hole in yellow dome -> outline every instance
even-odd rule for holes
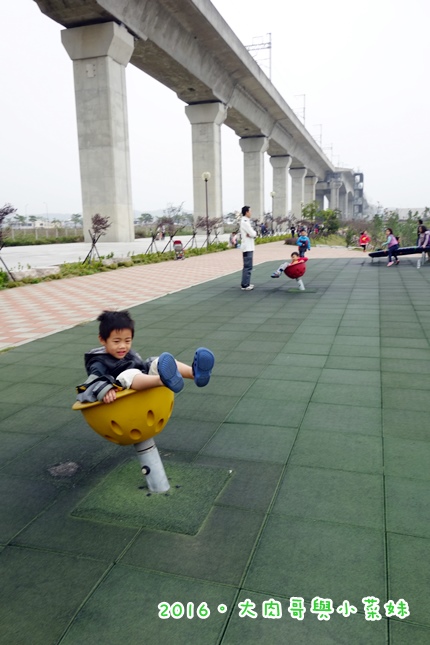
[[[129,434],[130,434],[130,436],[133,440],[137,440],[141,439],[142,435],[141,431],[137,429],[132,429]]]
[[[162,430],[165,424],[165,420],[163,418],[158,421],[157,426],[156,432],[158,433],[159,432]]]
[[[148,426],[152,426],[154,424],[155,420],[155,416],[153,411],[152,410],[148,410],[147,415],[147,424]]]
[[[111,427],[113,431],[116,435],[121,436],[123,435],[123,431],[121,427],[117,422],[113,421],[111,421]]]
[[[104,439],[105,438],[113,443],[118,444],[119,444],[119,441],[118,440],[107,435],[104,435]]]

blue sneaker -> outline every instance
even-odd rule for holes
[[[203,387],[208,384],[215,361],[214,355],[208,348],[197,348],[192,366],[195,384],[199,387]]]
[[[174,358],[170,353],[165,352],[160,355],[158,362],[158,373],[164,385],[169,389],[176,393],[180,392],[184,386],[184,381],[182,376],[178,370],[176,362]]]

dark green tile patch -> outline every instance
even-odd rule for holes
[[[62,642],[63,645],[89,644],[96,645],[121,645],[126,642],[132,645],[139,645],[143,642],[182,645],[193,643],[217,643],[227,621],[229,612],[222,614],[216,610],[221,603],[231,608],[237,592],[234,588],[203,581],[191,580],[148,571],[143,574],[132,566],[117,565],[109,574],[82,609]],[[204,600],[212,613],[205,621],[196,617],[191,620],[184,617],[180,619],[160,619],[158,605],[161,601],[171,605],[180,601],[186,609],[188,603],[194,603],[195,611]],[[135,610],[138,598],[139,610]],[[40,643],[50,642],[46,639]]]
[[[319,431],[315,432],[301,430],[298,435],[289,462],[291,464],[344,470],[368,473],[382,473],[382,446],[380,438],[366,435]]]
[[[193,536],[174,533],[143,530],[134,542],[123,558],[123,562],[136,567],[200,579],[204,579],[225,584],[238,585],[244,573],[264,518],[263,514],[230,507],[215,506],[212,510],[198,534]]]
[[[148,494],[148,488],[143,488],[143,479],[136,459],[119,467],[104,479],[72,512],[71,516],[125,526],[150,528],[194,535],[198,531],[209,512],[217,496],[223,488],[230,476],[228,471],[221,469],[199,467],[176,463],[166,463],[165,467],[171,488],[167,494]]]
[[[386,476],[386,483],[387,517],[387,530],[393,532],[430,538],[430,524],[428,520],[430,513],[430,481],[423,481],[416,479],[410,479]]]
[[[410,440],[386,436],[384,442],[384,457],[385,471],[387,475],[417,479],[430,480],[430,442]]]
[[[410,373],[405,374],[396,372],[382,372],[382,386],[385,388],[393,388],[426,390],[428,392],[430,388],[430,374],[422,374],[418,372],[414,374]]]
[[[381,436],[382,428],[381,414],[380,410],[374,408],[354,406],[345,406],[333,404],[315,403],[310,403],[302,424],[301,429],[317,431],[322,430],[333,431],[347,433],[358,433],[366,435],[374,435]]]
[[[379,387],[374,386],[339,384],[334,384],[318,383],[312,396],[312,402],[361,406],[365,406],[377,408],[381,407],[381,395]]]
[[[362,607],[362,598],[371,594],[380,598],[385,598],[384,535],[382,531],[361,527],[300,519],[278,515],[271,515],[262,533],[260,540],[243,586],[245,590],[278,595],[282,597],[300,596],[309,601],[316,596],[332,599],[335,603],[340,604],[347,598],[356,607]]]
[[[278,463],[284,463],[287,459],[291,450],[297,431],[290,428],[285,428],[244,424],[225,423],[221,426],[215,435],[203,449],[202,454],[226,458],[230,457],[256,461],[268,461]]]
[[[411,615],[406,620],[430,627],[430,618],[428,610],[428,581],[430,577],[430,561],[429,557],[430,545],[430,540],[403,535],[387,534],[388,547],[389,598],[396,599],[403,598],[408,602]],[[393,639],[393,643],[401,643],[405,645],[412,645],[430,642],[422,640],[423,631],[419,640],[414,639],[415,633],[412,629],[403,631],[397,623],[391,626]],[[410,636],[410,640],[402,640],[400,635],[402,631]],[[401,623],[402,628],[405,623]]]
[[[330,369],[353,370],[362,370],[377,371],[380,367],[380,361],[379,357],[375,358],[370,357],[352,356],[344,357],[346,356],[338,356],[330,354],[326,362],[325,367]]]
[[[268,400],[272,399],[285,401],[286,403],[291,402],[308,402],[314,390],[315,386],[314,382],[308,382],[300,381],[300,375],[297,374],[296,380],[286,382],[281,380],[257,379],[245,394],[244,399],[255,398],[262,400]]]
[[[30,481],[11,475],[0,473],[0,543],[6,544],[10,539],[30,522],[51,503],[54,502],[58,495],[58,490],[52,485],[46,482],[40,482]]]
[[[323,368],[328,358],[324,355],[317,355],[294,353],[285,352],[277,355],[272,361],[273,365],[289,367],[294,371],[294,368],[303,368],[308,367],[319,368]]]
[[[361,371],[357,369],[353,370],[343,369],[332,369],[326,368],[322,370],[322,373],[318,383],[334,384],[357,385],[380,386],[381,382],[380,372],[375,370],[365,370]]]
[[[272,512],[315,520],[336,522],[372,528],[383,529],[382,478],[377,475],[326,469],[289,465],[278,493]]]
[[[227,418],[227,423],[236,423],[257,424],[265,426],[275,426],[295,428],[299,426],[307,407],[306,403],[287,403],[273,399],[272,400],[242,399]]]
[[[175,418],[170,420],[162,432],[157,435],[156,441],[158,448],[162,448],[166,450],[173,450],[197,452],[201,449],[213,435],[219,426],[219,422],[213,422],[206,420],[199,421],[188,419]]]
[[[423,390],[417,390],[409,389],[405,390],[401,388],[386,388],[384,387],[382,391],[383,408],[419,411],[424,411],[428,410],[428,402],[426,392]]]
[[[389,409],[383,409],[383,431],[385,436],[401,437],[402,438],[421,441],[430,441],[430,429],[428,421],[428,412],[424,411]]]
[[[30,643],[39,644],[58,643],[62,634],[84,601],[102,577],[106,569],[106,564],[90,560],[53,553],[15,548],[7,548],[0,555],[0,574],[2,582],[0,589],[0,619],[3,643],[13,644]]]
[[[265,512],[270,504],[283,468],[282,464],[276,463],[260,462],[257,467],[254,461],[245,461],[229,456],[219,458],[201,454],[195,460],[196,464],[208,465],[233,471],[229,483],[217,498],[216,505],[232,506]]]
[[[0,432],[16,432],[26,434],[47,435],[63,427],[75,418],[79,418],[77,414],[71,410],[71,406],[67,409],[60,409],[43,405],[40,401],[39,404],[30,405],[26,407],[20,406],[20,409],[0,422]]]
[[[319,378],[321,374],[321,368],[307,367],[300,367],[300,369],[287,365],[283,366],[279,365],[270,365],[261,373],[261,379],[277,380],[276,379],[287,381],[297,381],[298,379],[303,382],[310,382],[315,383]]]
[[[0,468],[9,461],[11,461],[25,452],[32,449],[32,446],[41,440],[41,438],[36,436],[23,435],[15,432],[12,433],[0,432]]]
[[[222,641],[222,645],[238,645],[242,643],[249,645],[260,645],[268,643],[290,643],[296,645],[307,645],[311,644],[328,645],[351,643],[355,645],[384,645],[387,641],[387,621],[383,620],[376,622],[366,621],[361,613],[352,614],[346,618],[336,612],[338,604],[334,603],[334,612],[328,621],[318,619],[317,615],[310,612],[310,603],[305,604],[306,612],[303,620],[292,619],[288,609],[290,605],[289,601],[276,596],[272,599],[280,604],[282,616],[278,619],[269,619],[263,616],[263,606],[270,600],[267,596],[242,590],[236,603],[237,608],[233,613]],[[241,617],[238,603],[241,603],[240,607],[245,607],[244,603],[249,600],[255,604],[255,611],[258,616],[254,619]],[[363,609],[361,603],[357,608],[359,612]]]

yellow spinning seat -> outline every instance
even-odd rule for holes
[[[82,411],[86,421],[95,432],[115,444],[124,445],[136,444],[150,439],[162,431],[169,419],[173,410],[174,400],[174,393],[166,387],[158,387],[141,391],[125,390],[118,392],[116,400],[108,405],[100,401],[92,403],[85,403],[75,402],[71,409]]]

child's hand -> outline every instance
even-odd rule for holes
[[[112,389],[107,392],[107,393],[103,398],[103,402],[106,403],[110,403],[116,400],[116,391],[113,389]]]

